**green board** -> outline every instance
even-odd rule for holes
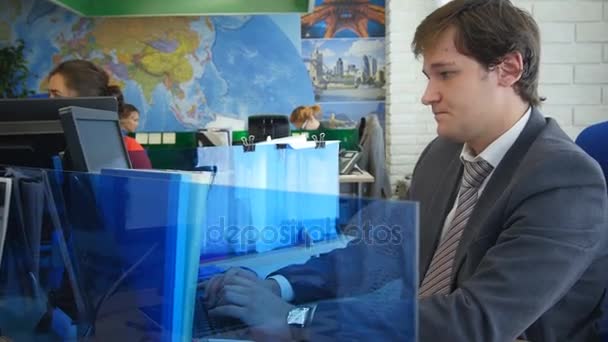
[[[159,169],[169,169],[190,170],[195,166],[196,160],[196,148],[198,144],[196,136],[196,132],[175,132],[175,142],[171,144],[142,144],[146,150],[154,168]],[[340,141],[340,149],[354,150],[358,150],[358,129],[326,129],[314,131],[306,131],[311,138],[313,134],[319,137],[320,133],[325,133],[325,141],[336,140]],[[233,145],[241,145],[241,137],[247,137],[247,131],[233,131]],[[296,130],[291,133],[301,134],[305,131]],[[129,134],[132,138],[136,134]]]
[[[131,17],[144,16],[183,16],[254,14],[306,13],[311,11],[315,0],[174,0],[170,1],[164,0],[106,0],[102,1],[96,0],[50,0],[53,2],[83,16],[127,16]]]

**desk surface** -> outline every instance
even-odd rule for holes
[[[218,266],[226,269],[232,267],[247,267],[255,271],[260,277],[265,278],[268,274],[286,266],[294,264],[304,264],[310,257],[321,254],[326,253],[338,248],[344,248],[353,237],[345,235],[339,235],[336,239],[329,241],[323,241],[315,243],[311,246],[296,246],[269,251],[261,253],[254,253],[246,255],[233,257],[223,260],[218,260],[206,262],[201,262],[201,266],[210,265]]]
[[[372,176],[369,172],[362,170],[364,171],[353,170],[350,174],[346,174],[346,175],[341,174],[339,177],[339,182],[342,183],[371,183],[375,181],[374,176]]]

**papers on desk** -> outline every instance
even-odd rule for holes
[[[306,136],[304,135],[300,135],[296,136],[293,136],[281,138],[273,139],[262,142],[255,144],[259,146],[268,145],[277,145],[282,144],[287,146],[290,148],[295,150],[311,148],[315,148],[317,142],[313,141],[307,141]],[[328,143],[338,143],[337,141],[325,142]]]

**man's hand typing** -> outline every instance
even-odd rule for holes
[[[223,275],[212,278],[207,285],[206,294],[210,316],[225,316],[237,318],[249,326],[251,334],[258,340],[267,340],[278,341],[291,339],[291,333],[287,321],[287,313],[295,307],[281,299],[278,284],[273,280],[261,280],[253,272],[242,269],[231,269]]]
[[[204,287],[204,295],[206,306],[210,309],[216,306],[220,297],[221,292],[226,284],[231,282],[234,277],[241,277],[249,280],[252,282],[257,284],[261,287],[266,289],[280,297],[280,288],[277,282],[271,279],[260,279],[253,271],[238,267],[234,267],[227,270],[225,273],[215,276],[208,281],[200,285]]]

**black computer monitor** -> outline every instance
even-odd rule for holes
[[[19,166],[46,168],[53,168],[52,157],[65,151],[66,145],[65,139],[59,118],[59,109],[68,106],[76,106],[108,110],[117,113],[118,109],[118,101],[113,97],[82,97],[78,98],[0,99],[0,164]]]
[[[265,141],[269,135],[273,139],[290,136],[290,129],[288,117],[284,115],[255,115],[253,116],[249,116],[248,121],[248,134],[254,136],[254,142],[258,142]]]
[[[60,109],[60,118],[71,159],[71,166],[74,171],[91,172],[98,172],[103,168],[132,168],[121,131],[117,112],[72,106]]]

